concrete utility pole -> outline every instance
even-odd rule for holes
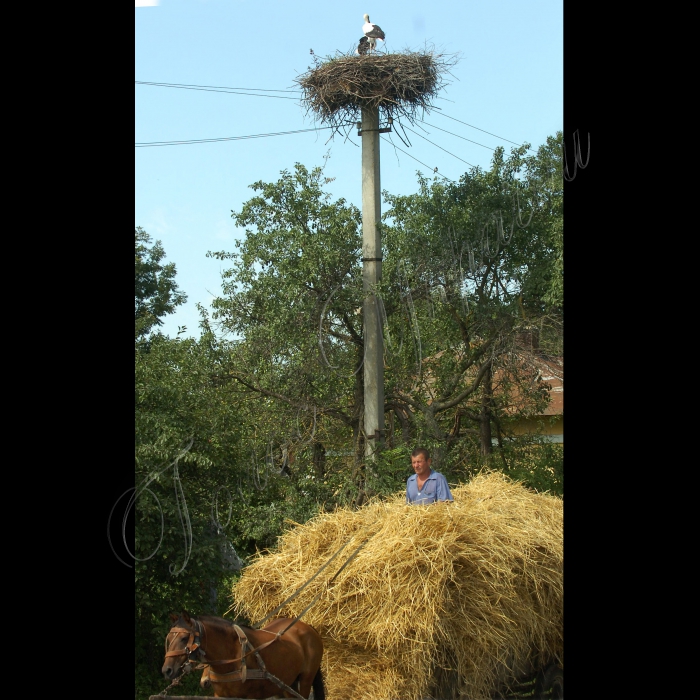
[[[384,412],[383,339],[379,305],[372,291],[381,279],[382,269],[382,251],[380,230],[378,226],[381,217],[379,107],[363,107],[361,127],[362,147],[362,215],[363,237],[363,290],[365,295],[363,313],[365,333],[364,384],[364,429],[367,437],[365,454],[369,459],[383,441],[385,433]]]

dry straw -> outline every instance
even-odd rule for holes
[[[259,554],[233,589],[233,611],[259,621],[307,582],[343,543],[350,541],[341,555],[278,614],[296,617],[320,594],[303,619],[320,631],[325,643],[324,666],[329,700],[419,700],[424,697],[485,699],[553,660],[563,664],[563,500],[534,492],[498,473],[485,473],[453,489],[454,503],[406,506],[402,493],[385,502],[373,502],[358,510],[343,509],[322,514],[285,532],[275,550]],[[367,542],[350,564],[328,585],[346,557],[369,535]]]
[[[362,107],[381,107],[387,116],[395,118],[405,117],[412,124],[420,111],[427,113],[431,109],[433,101],[443,86],[449,71],[458,61],[456,53],[451,55],[427,51],[422,52],[406,50],[398,53],[376,54],[361,56],[343,54],[321,61],[312,69],[294,80],[303,90],[302,102],[308,111],[323,123],[332,126],[337,131],[349,131],[352,125],[360,119]]]

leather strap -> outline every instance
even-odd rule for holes
[[[165,653],[165,657],[168,657],[184,655],[189,655],[195,652],[200,646],[200,634],[198,630],[193,630],[186,628],[178,627],[174,627],[169,631],[182,632],[189,634],[188,642],[183,650],[177,651],[172,650]]]
[[[245,683],[247,676],[247,667],[246,656],[248,652],[249,643],[245,634],[238,625],[234,624],[233,626],[239,638],[241,646],[241,660],[240,673],[241,681]]]
[[[275,676],[266,670],[256,669],[250,669],[247,673],[247,680],[257,679],[262,680],[268,680],[274,683],[279,687],[291,693],[297,698],[305,700],[302,696]],[[210,682],[220,683],[225,682],[236,682],[241,681],[240,670],[224,674],[219,674],[210,669],[208,675]]]

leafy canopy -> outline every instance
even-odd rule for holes
[[[148,233],[142,227],[135,227],[135,338],[142,338],[150,333],[154,327],[162,325],[164,316],[173,313],[177,307],[187,300],[186,294],[179,290],[175,280],[176,268],[174,263],[164,264],[165,252],[160,241],[153,242]]]

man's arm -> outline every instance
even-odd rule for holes
[[[446,478],[441,474],[437,481],[437,499],[440,501],[452,501],[454,500],[447,483]]]

